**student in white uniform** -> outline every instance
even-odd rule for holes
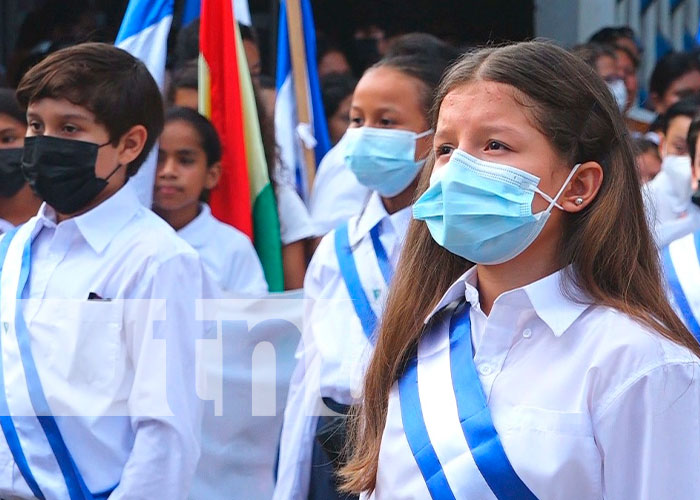
[[[344,415],[333,419],[324,408],[343,414],[355,400],[372,347],[376,340],[375,329],[410,218],[410,204],[414,198],[418,175],[428,154],[432,134],[428,118],[432,95],[449,61],[408,56],[384,59],[365,73],[356,88],[351,107],[351,127],[344,138],[346,163],[371,194],[362,212],[323,238],[308,268],[304,289],[307,302],[304,317],[304,334],[297,353],[298,362],[291,383],[283,425],[275,499],[339,499],[334,474],[344,435]]]
[[[259,295],[266,294],[268,289],[257,253],[248,237],[237,229],[218,220],[213,216],[207,203],[201,201],[208,191],[215,187],[221,175],[221,145],[216,131],[211,122],[194,110],[176,107],[166,111],[165,126],[159,142],[159,150],[152,209],[175,229],[178,235],[190,244],[199,254],[205,270],[223,290],[240,294]]]
[[[434,152],[420,185],[411,223],[365,381],[351,458],[342,471],[346,489],[374,499],[588,499],[631,500],[700,498],[700,347],[665,299],[656,250],[646,221],[632,150],[620,112],[602,80],[578,58],[550,43],[528,42],[497,48],[479,49],[464,56],[445,76],[436,95]]]
[[[198,460],[201,407],[195,392],[194,355],[195,339],[202,336],[200,323],[194,320],[194,300],[202,295],[201,267],[197,254],[176,236],[171,228],[140,203],[128,179],[136,173],[155,142],[163,125],[161,95],[146,66],[122,49],[98,43],[77,45],[54,53],[28,71],[19,84],[17,97],[27,109],[28,129],[21,166],[32,187],[45,200],[36,216],[0,239],[0,323],[2,327],[0,357],[0,498],[100,499],[185,498]]]
[[[22,149],[27,128],[26,119],[26,112],[17,101],[12,89],[0,89],[0,235],[25,222],[36,213],[40,205],[41,201],[26,182],[21,170],[21,163]]]

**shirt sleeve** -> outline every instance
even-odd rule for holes
[[[320,361],[309,320],[315,301],[320,295],[322,287],[320,268],[324,256],[327,252],[327,235],[321,243],[308,268],[304,284],[304,311],[303,334],[296,352],[296,366],[291,379],[284,416],[281,437],[277,479],[273,500],[303,500],[307,499],[311,472],[312,450],[315,437],[321,400],[320,395]]]
[[[672,498],[676,500],[700,499],[700,365],[695,362],[660,365],[641,375],[611,401],[594,422],[597,442],[603,458],[603,480],[604,498],[611,500],[638,500],[658,498]]]
[[[202,280],[200,262],[195,254],[180,254],[150,268],[132,296],[143,300],[129,300],[126,304],[126,348],[133,365],[133,381],[128,401],[129,414],[135,434],[132,450],[123,471],[119,485],[109,499],[148,499],[157,498],[186,499],[200,454],[202,406],[195,389],[195,338],[202,338],[202,323],[195,320],[195,300],[201,298]]]
[[[268,293],[268,285],[264,276],[264,272],[261,263],[253,245],[247,237],[242,235],[237,239],[228,274],[228,278],[224,286],[225,290],[232,292],[256,296],[261,296]]]

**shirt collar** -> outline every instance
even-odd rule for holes
[[[200,203],[198,215],[190,222],[178,231],[177,234],[195,248],[203,246],[211,237],[211,233],[203,229],[213,218],[209,205],[205,203]]]
[[[60,224],[75,224],[85,240],[95,252],[101,253],[130,219],[134,216],[137,210],[142,207],[132,185],[127,182],[123,187],[99,204],[88,211],[65,221]],[[37,215],[39,224],[49,227],[56,227],[56,213],[54,209],[43,202]]]
[[[376,192],[372,192],[363,211],[358,219],[356,224],[351,224],[349,233],[349,241],[351,246],[358,244],[361,239],[367,235],[374,226],[381,222],[387,221],[391,226],[390,228],[383,228],[385,232],[387,229],[395,231],[399,235],[404,235],[411,217],[411,207],[406,207],[391,215],[387,213],[380,195]]]
[[[556,337],[560,337],[591,304],[582,291],[575,292],[575,297],[571,298],[564,294],[562,286],[563,269],[547,276],[524,287],[506,292],[497,298],[496,302],[507,300],[517,294],[524,294],[537,315],[551,330]],[[476,287],[477,281],[477,269],[475,265],[461,276],[447,291],[425,320],[425,324],[439,311],[448,305],[463,298],[473,306],[479,306],[479,295]]]

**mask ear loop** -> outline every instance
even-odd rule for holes
[[[540,188],[535,187],[534,191],[541,195],[546,201],[550,202],[550,204],[544,213],[549,213],[555,206],[561,210],[564,210],[562,206],[557,203],[558,198],[561,196],[578,169],[581,165],[581,163],[577,163],[572,169],[556,196],[552,198],[548,195],[539,189]]]
[[[123,166],[123,165],[124,164],[118,164],[107,177],[102,180],[107,181]],[[103,144],[99,145],[98,146],[98,150],[99,149],[109,144],[113,141],[109,141]]]
[[[414,151],[415,149],[415,140],[417,140],[435,133],[434,132],[432,128],[420,133],[415,135],[414,140]],[[421,168],[424,166],[427,160],[427,155],[426,157],[420,160],[418,160],[418,164],[419,162]]]

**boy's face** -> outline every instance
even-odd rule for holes
[[[90,203],[90,207],[95,206],[121,188],[126,180],[126,164],[124,160],[124,155],[119,152],[122,148],[120,143],[116,148],[111,144],[107,144],[110,138],[106,127],[96,121],[95,115],[84,107],[74,104],[65,99],[44,98],[30,103],[27,110],[27,137],[43,135],[95,143],[101,146],[98,151],[95,167],[96,177],[104,179],[114,173],[109,179],[107,187]],[[115,168],[121,164],[121,168],[114,172]]]
[[[687,137],[691,122],[691,118],[686,116],[680,115],[672,119],[669,123],[661,144],[661,156],[664,158],[669,155],[675,155],[682,156],[689,155],[687,144]]]

